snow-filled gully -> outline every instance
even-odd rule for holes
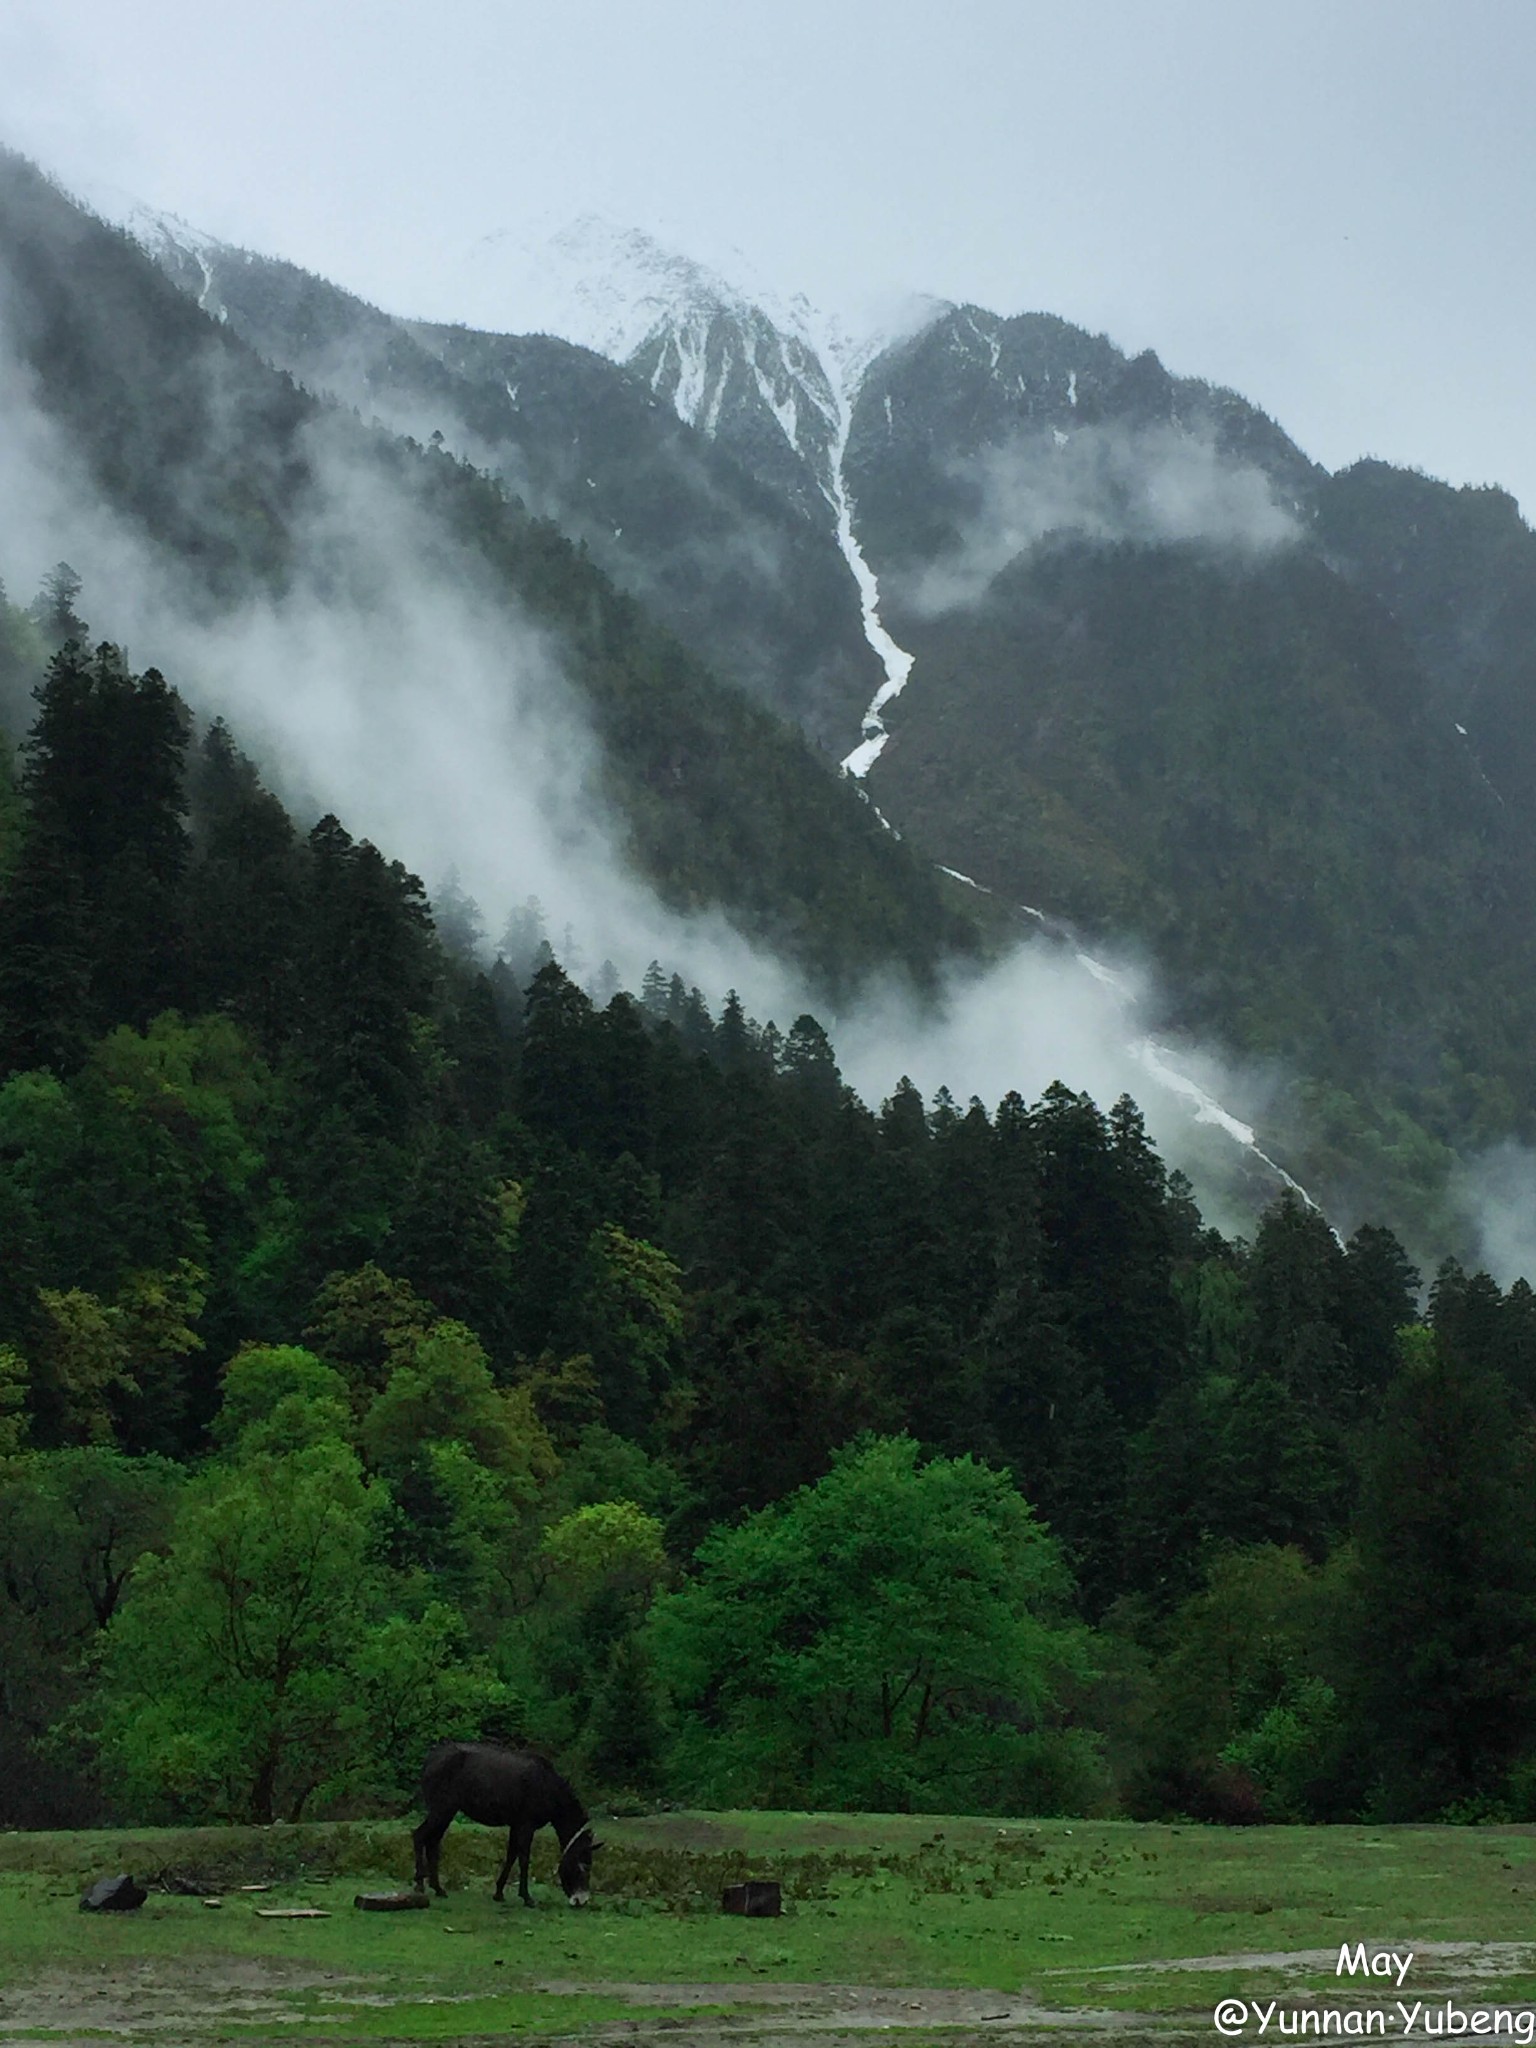
[[[896,643],[880,619],[878,582],[853,531],[853,509],[844,474],[844,460],[850,433],[853,393],[834,386],[838,413],[827,494],[836,517],[838,545],[859,589],[865,637],[884,667],[885,679],[863,716],[863,739],[840,763],[843,772],[861,783],[890,737],[880,713],[906,687],[915,657]],[[1312,1208],[1319,1207],[1304,1187],[1258,1145],[1256,1132],[1173,1064],[1174,1054],[1147,1037],[1130,1044],[1131,1055],[1153,1083],[1183,1103],[1197,1123],[1217,1128]],[[1078,967],[1098,981],[1125,990],[1124,979],[1076,946],[1072,947]],[[984,893],[992,893],[971,877],[940,863],[940,871]],[[1042,912],[1019,906],[1046,927],[1051,923]],[[1070,397],[1076,403],[1075,372]]]
[[[836,434],[830,453],[830,472],[826,492],[835,516],[837,543],[858,588],[865,638],[883,666],[885,678],[862,718],[862,740],[840,763],[843,772],[861,782],[881,752],[889,736],[880,713],[905,687],[915,658],[896,643],[880,619],[878,582],[854,533],[852,504],[844,473],[844,462],[851,429],[853,392],[834,386],[837,407]]]

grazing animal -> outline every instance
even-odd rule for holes
[[[532,1838],[541,1826],[553,1825],[562,1849],[557,1874],[571,1906],[584,1906],[589,1899],[592,1858],[598,1847],[585,1809],[569,1783],[541,1756],[492,1743],[452,1741],[438,1744],[426,1758],[420,1787],[427,1816],[412,1834],[415,1856],[415,1889],[421,1893],[429,1880],[437,1896],[446,1896],[439,1880],[439,1846],[449,1824],[460,1813],[479,1824],[508,1827],[507,1853],[495,1887],[494,1897],[501,1902],[515,1856],[519,1863],[519,1897],[525,1906],[533,1906],[527,1882]]]

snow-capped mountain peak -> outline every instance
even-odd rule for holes
[[[178,215],[152,207],[127,190],[102,181],[76,182],[75,196],[99,218],[126,232],[150,254],[201,307],[218,319],[225,316],[214,285],[213,259],[228,254],[227,245]]]
[[[474,323],[509,332],[545,332],[590,348],[630,368],[685,420],[729,448],[745,466],[791,496],[809,516],[826,519],[832,500],[829,456],[845,409],[839,362],[825,354],[827,323],[800,297],[784,299],[758,278],[741,252],[728,252],[732,274],[677,251],[647,231],[588,214],[536,237],[510,231],[485,237],[472,252],[462,300]]]
[[[485,328],[514,333],[542,332],[582,345],[619,362],[627,362],[659,326],[708,310],[733,312],[745,306],[745,298],[708,266],[669,248],[643,229],[622,227],[589,212],[547,233],[503,230],[484,237],[469,254],[462,316]]]
[[[912,300],[889,321],[852,327],[813,306],[803,294],[785,295],[760,275],[744,253],[732,248],[714,265],[681,253],[654,234],[589,213],[546,232],[506,231],[485,237],[470,252],[458,301],[472,323],[504,332],[543,332],[585,346],[630,368],[679,413],[819,522],[836,519],[841,492],[834,468],[852,397],[866,366],[893,339],[914,331],[946,309],[933,300]]]

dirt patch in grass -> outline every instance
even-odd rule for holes
[[[296,2000],[308,1992],[340,1992],[359,1980],[295,1966],[225,1957],[213,1962],[148,1960],[46,1973],[0,1993],[0,2039],[9,2048],[22,2048],[33,2036],[56,2043],[72,2034],[136,2039],[142,2036],[209,2034],[229,2025],[292,2021]]]
[[[0,2041],[8,2048],[61,2048],[61,2044],[120,2040],[146,2043],[289,2040],[308,2044],[366,2039],[371,2048],[448,2039],[463,2044],[506,2040],[506,2027],[481,2031],[488,2014],[440,2010],[482,2005],[473,1995],[382,1994],[358,1978],[248,1961],[213,1968],[138,1964],[93,1974],[83,1970],[46,1975],[0,1997]],[[974,2041],[1130,2032],[1138,2015],[1084,2010],[1053,2010],[1028,1994],[795,1983],[614,1983],[561,1980],[537,1984],[532,1993],[551,2002],[522,2037],[542,2041],[582,2038],[605,2048],[618,2041],[653,2040],[684,2048],[736,2048],[747,2042],[813,2040],[822,2048],[863,2042],[875,2034],[940,2032],[952,2048]],[[632,2010],[634,2018],[594,2016],[614,2003]],[[1166,2018],[1150,2022],[1163,2040],[1173,2039]]]
[[[772,2008],[789,2029],[795,2023],[832,2022],[852,2029],[942,2027],[998,2023],[1023,2024],[1037,2021],[1044,2011],[1041,2001],[1025,1994],[914,1987],[882,1987],[765,1981],[688,1983],[591,1983],[556,1980],[535,1986],[541,1992],[562,1997],[604,1992],[639,2008],[670,2006]]]

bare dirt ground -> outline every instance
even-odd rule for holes
[[[713,2016],[697,2028],[672,2018],[656,2030],[679,2042],[774,2036],[784,2040],[813,2036],[824,2043],[828,2036],[859,2038],[871,2033],[907,2029],[977,2029],[977,2038],[1004,2039],[1020,2029],[1039,2035],[1053,2028],[1078,2033],[1122,2025],[1122,2014],[1053,2011],[1029,1994],[930,1988],[878,1988],[847,1985],[782,1983],[606,1984],[551,1980],[538,1988],[554,1993],[598,1992],[625,1998],[641,2012],[648,2007],[691,2005],[737,2008],[729,2022]]]
[[[873,2036],[936,2030],[955,2048],[975,2042],[1151,2038],[1170,2044],[1180,2038],[1180,2029],[1164,2017],[1056,2009],[1030,1996],[943,1989],[783,1983],[633,1983],[550,1981],[534,1987],[553,1996],[592,1995],[629,2002],[635,2017],[581,2029],[581,2039],[599,2048],[646,2041],[678,2048],[747,2048],[812,2040],[819,2048],[866,2048]],[[323,2018],[295,2012],[293,1995],[307,1991],[345,2007],[421,2004],[421,1997],[369,1994],[361,1979],[247,1962],[214,1969],[150,1965],[46,1975],[0,1997],[0,2045],[12,2048],[99,2048],[103,2040],[176,2048],[234,2039],[246,2045],[302,2038],[306,2048],[326,2038]],[[574,2038],[560,2033],[520,2032],[522,2043]],[[449,2037],[463,2044],[510,2038],[504,2034]],[[715,2007],[693,2020],[675,2016],[685,2006]],[[388,2039],[370,2031],[368,2048],[389,2048]]]
[[[933,2034],[949,2048],[995,2043],[1116,2048],[1143,2041],[1170,2048],[1216,2040],[1209,2011],[1143,2012],[1064,2007],[1039,1994],[785,1982],[624,1983],[551,1979],[531,1987],[554,1998],[588,1995],[626,2002],[633,2016],[570,2029],[435,2034],[436,2048],[581,2040],[585,2048],[631,2048],[631,2043],[670,2048],[790,2048],[799,2041],[821,2048],[867,2048],[879,2037]],[[56,1972],[0,1995],[0,2048],[95,2048],[115,2041],[155,2048],[207,2048],[219,2040],[266,2048],[266,2044],[357,2041],[343,2014],[364,2007],[420,2010],[426,2002],[452,2007],[456,1997],[374,1991],[362,1977],[264,1962],[225,1960],[216,1967],[143,1963]],[[1419,1991],[1454,1989],[1473,2004],[1483,1983],[1533,1970],[1536,1944],[1444,1942],[1419,1945],[1414,1970]],[[1333,1948],[1145,1960],[1072,1975],[1133,1976],[1162,1973],[1259,1973],[1315,1977],[1335,1964]],[[1366,1985],[1341,1981],[1337,2003],[1378,2002],[1396,1987]],[[369,2048],[420,2048],[422,2031],[406,2022],[398,2038],[369,2030]],[[328,2034],[323,2008],[336,2001],[338,2029]],[[686,2007],[701,2008],[696,2018],[678,2014]],[[1201,1995],[1191,1986],[1191,2009]]]
[[[361,1980],[279,1964],[223,1958],[217,1965],[152,1963],[101,1965],[98,1971],[77,1967],[36,1977],[10,1990],[0,1990],[0,2042],[7,2048],[70,2048],[76,2040],[99,2048],[102,2037],[165,2043],[210,2041],[231,2026],[247,2029],[265,2021],[292,2026],[294,1994],[307,1991],[355,1996],[348,1988]]]

